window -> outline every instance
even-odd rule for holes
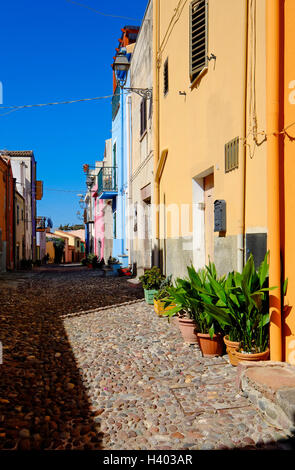
[[[190,8],[190,79],[192,83],[207,65],[208,61],[208,37],[207,33],[208,17],[208,0],[199,0],[191,3]]]
[[[113,214],[113,238],[116,239],[117,237],[117,215],[116,210]]]
[[[168,93],[169,89],[169,75],[168,62],[168,58],[167,58],[164,64],[164,95],[166,95]]]
[[[225,173],[229,172],[239,167],[239,137],[237,137],[226,144],[225,145]]]
[[[141,136],[146,132],[147,128],[147,104],[146,106],[147,101],[144,97],[142,101],[141,100],[140,111],[140,134]]]
[[[19,207],[17,204],[17,225],[19,225],[20,218],[19,217]]]
[[[117,161],[117,150],[116,141],[113,145],[113,183],[113,188],[116,188],[117,186],[117,177],[116,173]]]

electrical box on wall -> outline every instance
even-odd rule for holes
[[[214,203],[214,232],[225,232],[226,230],[226,202],[223,200],[216,200]]]

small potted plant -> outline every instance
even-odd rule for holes
[[[168,288],[172,286],[172,274],[162,281],[159,290],[154,296],[154,309],[158,316],[163,316],[164,313],[170,310],[175,307],[175,304],[171,303],[170,302],[165,299],[167,299],[169,295]]]
[[[194,343],[198,343],[202,352],[203,356],[217,356],[222,354],[223,350],[223,344],[221,330],[218,323],[204,308],[204,301],[208,296],[208,292],[211,292],[208,276],[211,273],[217,286],[218,284],[215,267],[210,263],[209,267],[201,269],[197,272],[193,266],[188,267],[188,279],[177,279],[175,287],[168,288],[170,301],[175,303],[176,307],[166,314],[168,317],[178,312],[178,323],[185,342]],[[222,278],[219,282],[223,282]]]
[[[191,290],[191,285],[189,281],[185,279],[177,278],[174,285],[167,287],[168,296],[165,300],[165,307],[172,304],[176,306],[165,311],[161,314],[169,319],[177,314],[178,326],[182,335],[184,342],[191,344],[196,344],[198,340],[197,336],[198,326],[195,313],[198,306],[198,299],[194,298],[193,293]]]
[[[160,288],[162,282],[165,278],[166,277],[161,274],[161,270],[157,267],[152,267],[152,268],[145,271],[144,275],[140,276],[139,280],[141,281],[144,290],[145,298],[146,302],[149,304],[153,304],[154,299],[154,295],[157,294]]]
[[[88,254],[86,264],[87,262],[87,267],[90,269],[94,269],[97,263],[98,259],[98,257],[96,255],[92,254]]]

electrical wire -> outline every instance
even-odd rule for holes
[[[114,94],[110,95],[102,96],[100,97],[86,98],[75,100],[70,100],[58,102],[53,102],[37,104],[19,105],[11,105],[7,106],[0,104],[0,110],[9,109],[9,111],[1,114],[0,113],[0,117],[4,116],[21,109],[25,109],[37,107],[41,107],[59,105],[78,103],[79,102],[96,101],[100,100],[113,98]],[[127,90],[123,90],[123,93],[127,94],[130,92]]]
[[[53,102],[37,104],[19,105],[14,105],[6,106],[0,105],[0,109],[6,109],[15,110],[27,108],[38,107],[50,106],[64,104],[69,104],[81,102],[99,100],[112,98],[114,96],[112,95],[107,95],[105,96],[79,99],[75,100],[70,100],[58,102]]]
[[[105,17],[109,17],[121,19],[126,19],[130,20],[139,21],[135,18],[132,18],[128,17],[104,13],[86,5],[79,2],[77,2],[73,0],[66,0],[67,2],[78,5],[85,8],[90,10],[96,13]]]
[[[188,0],[184,0],[184,3],[182,4],[183,0],[179,0],[179,2],[175,9],[174,8],[174,13],[171,18],[165,33],[164,35],[158,51],[157,58],[158,62],[162,61],[161,60],[162,54],[165,48],[172,31],[175,25],[179,19],[186,4]]]

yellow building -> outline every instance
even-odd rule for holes
[[[69,248],[65,250],[65,261],[66,263],[77,262],[81,261],[82,257],[84,257],[84,253],[82,249],[83,248],[83,244],[81,244],[81,238],[75,234],[70,231],[55,230],[54,234],[60,236],[60,237],[68,240],[67,247]]]
[[[270,347],[272,360],[286,360],[295,365],[295,318],[293,308],[295,301],[295,257],[293,245],[295,195],[294,191],[295,99],[294,31],[293,22],[295,7],[294,0],[223,0],[154,0],[154,123],[155,145],[154,153],[155,201],[159,208],[155,213],[154,248],[166,274],[185,275],[187,265],[192,262],[198,268],[207,263],[209,258],[214,261],[220,274],[233,270],[241,270],[248,255],[252,252],[257,266],[266,252],[270,251],[270,285],[278,287],[270,294]],[[282,299],[282,283],[287,277],[290,283],[283,303]]]
[[[266,73],[265,48],[265,0],[256,1],[238,0],[193,0],[154,0],[154,111],[155,159],[154,164],[155,186],[155,202],[160,205],[156,215],[154,247],[157,251],[165,273],[182,276],[187,274],[186,268],[191,262],[198,268],[208,263],[209,258],[214,261],[220,274],[236,269],[242,269],[245,258],[252,251],[257,265],[265,256],[267,240],[266,147],[264,136],[257,131],[266,129],[266,109],[265,86]]]

